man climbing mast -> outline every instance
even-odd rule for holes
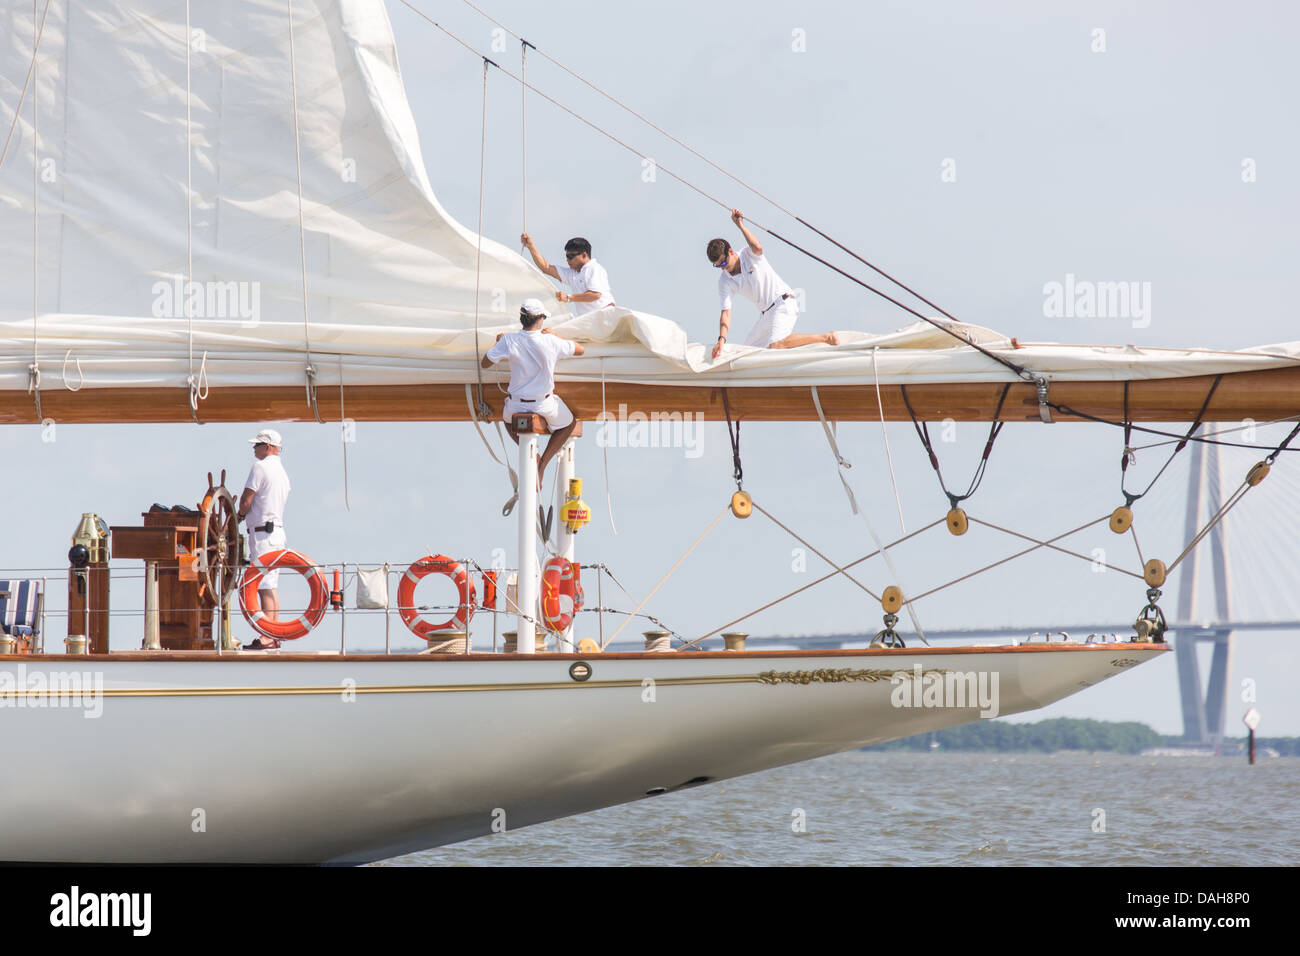
[[[486,369],[502,359],[509,359],[511,373],[508,398],[504,404],[503,416],[508,425],[515,414],[537,414],[546,421],[552,433],[538,465],[538,485],[540,489],[546,465],[561,450],[576,428],[577,422],[571,411],[554,390],[554,369],[557,358],[583,355],[586,349],[580,344],[560,337],[551,330],[542,327],[548,315],[540,300],[531,297],[522,303],[520,314],[522,331],[498,334],[496,342],[481,359],[481,366]],[[507,428],[517,445],[519,439],[512,428]]]
[[[818,343],[838,345],[839,339],[835,332],[820,334],[794,334],[793,329],[798,318],[796,299],[791,289],[775,272],[764,256],[761,243],[744,224],[742,212],[733,208],[731,218],[741,231],[748,247],[737,253],[723,237],[710,240],[706,250],[710,263],[723,271],[719,278],[718,287],[721,300],[720,333],[711,357],[718,358],[726,341],[730,325],[733,292],[753,300],[761,310],[760,319],[750,331],[744,344],[764,348],[792,348]]]

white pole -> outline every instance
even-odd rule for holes
[[[574,478],[576,443],[572,437],[563,447],[557,457],[558,467],[555,511],[556,533],[556,548],[558,555],[570,561],[574,561],[576,535],[569,532],[560,517],[567,496],[570,479]],[[575,649],[573,638],[573,624],[560,635],[558,650],[563,653],[572,653]]]
[[[535,650],[535,630],[532,616],[537,613],[538,595],[536,549],[537,495],[537,469],[536,465],[537,437],[531,430],[519,436],[519,456],[518,549],[517,612],[517,653],[532,654]]]

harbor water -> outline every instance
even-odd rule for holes
[[[417,866],[645,866],[907,865],[1226,866],[1295,865],[1300,850],[1300,758],[1262,759],[1252,768],[1243,757],[1148,757],[1101,753],[857,752],[851,752],[397,858],[378,865]]]

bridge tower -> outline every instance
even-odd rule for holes
[[[1223,624],[1232,620],[1227,538],[1221,521],[1183,561],[1179,581],[1179,599],[1174,641],[1184,727],[1183,742],[1188,745],[1211,746],[1218,750],[1224,736],[1232,646],[1232,630]],[[1186,522],[1186,540],[1190,540],[1222,503],[1218,445],[1193,441]],[[1199,591],[1204,573],[1202,559],[1211,562],[1212,608],[1201,608]],[[1200,643],[1212,644],[1209,678],[1203,695],[1197,650]]]

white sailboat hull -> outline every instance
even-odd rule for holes
[[[0,659],[0,750],[9,771],[0,787],[0,861],[40,862],[362,863],[457,841],[979,719],[980,702],[925,704],[919,688],[937,674],[983,674],[984,688],[996,688],[997,716],[1046,705],[1163,652],[1163,645],[1111,644],[806,652],[580,655],[462,658],[276,655],[129,655]],[[102,682],[102,695],[77,699],[66,690],[73,671]],[[910,679],[916,692],[910,705],[900,705],[900,687]],[[583,661],[591,668],[589,680],[576,680],[569,668]]]

